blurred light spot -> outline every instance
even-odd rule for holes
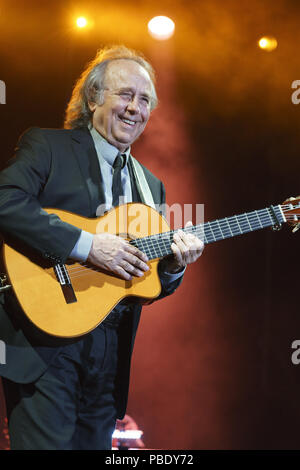
[[[87,25],[87,21],[86,18],[82,17],[78,17],[80,18],[77,18],[76,23],[79,28],[82,28],[86,26]]]
[[[143,433],[141,430],[125,430],[123,431],[119,430],[115,430],[113,433],[112,437],[114,438],[123,439],[132,439],[137,440],[135,439],[140,439]]]
[[[148,30],[151,36],[156,39],[161,40],[165,40],[170,38],[173,34],[175,29],[175,25],[173,21],[169,18],[165,16],[157,16],[153,18],[148,22]]]
[[[259,47],[264,50],[268,52],[270,52],[276,49],[277,47],[277,40],[273,37],[269,37],[265,36],[267,37],[262,37],[258,42]]]

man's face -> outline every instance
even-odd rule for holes
[[[89,104],[90,109],[93,113],[92,122],[93,126],[108,142],[116,147],[122,152],[128,148],[140,135],[143,131],[147,123],[150,116],[151,82],[148,72],[144,68],[134,61],[130,60],[118,59],[108,64],[105,75],[104,85],[105,89],[103,95],[104,103],[101,105],[91,102]]]

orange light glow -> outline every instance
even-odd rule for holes
[[[79,28],[82,28],[86,26],[87,25],[87,21],[86,18],[82,17],[78,17],[80,18],[77,18],[76,23]]]
[[[268,52],[270,52],[276,49],[278,44],[276,39],[273,37],[269,37],[265,36],[267,37],[262,37],[258,42],[259,47],[264,50]]]
[[[152,18],[148,23],[148,30],[151,36],[156,39],[160,40],[164,40],[168,39],[174,34],[175,26],[174,22],[169,18],[165,16],[159,16]]]

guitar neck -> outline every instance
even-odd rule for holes
[[[185,232],[194,234],[207,244],[233,237],[272,226],[277,226],[287,221],[286,220],[280,205],[267,208],[242,214],[220,219],[181,229]],[[171,245],[173,241],[173,237],[177,230],[170,231],[132,240],[130,243],[146,254],[150,260],[160,258],[172,254]]]

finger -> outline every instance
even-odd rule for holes
[[[182,231],[179,231],[177,237],[174,236],[174,239],[182,254],[182,258],[186,264],[193,262],[200,256],[203,250],[204,246],[203,242],[197,237],[191,234],[186,234]]]
[[[179,235],[181,239],[189,249],[190,251],[194,252],[198,252],[204,248],[204,245],[201,239],[191,233],[187,233],[180,230]],[[190,226],[191,222],[189,222],[185,225],[189,224]]]
[[[144,275],[144,272],[133,265],[129,262],[125,260],[121,260],[120,263],[121,268],[128,273],[137,277],[140,277]]]
[[[197,238],[196,244],[196,248],[197,254],[201,254],[202,253],[204,249],[204,245],[203,241]]]
[[[127,281],[132,280],[132,275],[125,270],[120,266],[118,266],[112,271],[116,274],[122,279],[127,280]]]
[[[192,262],[196,261],[202,253],[204,249],[204,244],[201,240],[196,237],[195,236],[190,246],[189,247],[189,258],[191,261]]]
[[[175,242],[171,244],[171,249],[175,258],[176,262],[180,265],[184,265],[185,263],[183,261],[180,249],[178,247]]]
[[[181,257],[182,259],[185,263],[186,265],[186,260],[188,257],[188,253],[189,249],[188,247],[181,237],[183,236],[183,233],[178,233],[183,231],[177,231],[179,232],[174,235],[174,241],[176,245],[180,251]]]
[[[146,254],[141,251],[137,248],[132,245],[128,242],[127,242],[124,248],[126,251],[130,253],[139,258],[146,263],[149,261],[149,260]]]
[[[193,225],[192,221],[188,221],[185,225],[185,228],[192,227]]]
[[[184,234],[187,237],[192,237],[190,236],[194,237],[193,232],[192,233],[194,226],[193,228],[193,224],[192,221],[188,221],[185,225],[185,229],[189,229],[186,231],[187,230],[182,231],[184,230],[179,231],[182,233],[180,234]]]
[[[194,243],[195,239],[195,236],[191,234],[188,234],[184,232],[181,230],[180,229],[177,233],[177,236],[174,236],[174,239],[179,247],[184,247],[189,249]]]
[[[130,264],[135,267],[143,271],[148,271],[150,267],[139,258],[132,254],[127,252],[124,252],[122,259]]]

